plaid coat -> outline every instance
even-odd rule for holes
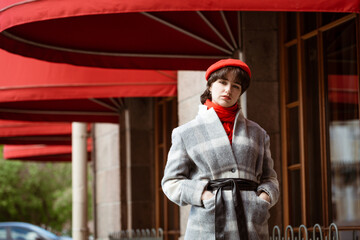
[[[200,105],[197,117],[193,120],[173,130],[172,137],[172,145],[168,155],[168,159],[165,169],[162,184],[163,191],[170,200],[181,206],[191,204],[191,208],[185,235],[185,240],[210,240],[215,239],[215,228],[214,224],[215,216],[215,197],[202,201],[201,196],[209,181],[213,179],[226,178],[245,178],[259,183],[257,192],[249,191],[241,191],[250,239],[268,239],[268,227],[269,209],[277,202],[279,195],[279,188],[276,174],[273,168],[273,162],[270,152],[269,136],[259,125],[245,118],[240,110],[235,120],[232,146],[219,118],[213,108],[207,109],[205,105]],[[224,191],[223,195],[225,200],[226,217],[225,234],[226,239],[239,240],[235,212],[232,200],[231,191]],[[265,191],[270,196],[271,204],[258,197],[258,192]]]

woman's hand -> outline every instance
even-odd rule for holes
[[[206,190],[202,193],[201,200],[207,200],[213,197],[215,195],[211,192]]]
[[[270,203],[270,199],[269,195],[265,192],[260,192],[262,193],[258,196],[261,198],[266,201]]]

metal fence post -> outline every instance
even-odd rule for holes
[[[124,230],[117,232],[112,233],[108,235],[108,239],[111,240],[163,240],[163,231],[160,227],[157,232],[156,229],[152,228],[154,229],[139,229],[133,230],[135,229],[128,230]]]
[[[304,229],[305,235],[305,240],[308,240],[308,231],[306,226],[304,225],[300,225],[299,230],[298,237],[299,235],[299,240],[302,240],[302,234],[300,233],[302,233],[301,229]]]
[[[292,227],[293,226],[288,225],[285,230],[285,240],[288,240],[288,234],[289,230],[291,234],[290,237],[291,235],[291,240],[294,240],[294,231]]]
[[[313,228],[313,240],[318,240],[318,238],[316,238],[316,229],[317,229],[319,230],[320,240],[323,240],[322,230],[320,225],[319,224],[315,224]]]
[[[274,226],[272,234],[272,239],[275,240],[281,240],[281,231],[279,227],[280,226],[275,225],[277,226]],[[277,233],[277,237],[276,235]]]
[[[334,240],[332,239],[337,240],[339,239],[339,237],[338,229],[335,223],[331,223],[329,227],[329,240]],[[334,229],[335,233],[335,238],[333,238],[332,233],[332,229]]]
[[[327,229],[329,231],[325,231],[321,228],[320,224],[316,224],[313,226],[312,233],[312,237],[309,238],[309,232],[308,228],[304,225],[303,224],[299,226],[298,231],[298,236],[294,236],[294,228],[290,225],[288,225],[285,229],[283,239],[281,236],[282,232],[279,226],[277,225],[273,226],[272,236],[269,237],[270,240],[324,240],[322,239],[329,240],[339,240],[340,236],[338,228],[336,224],[335,223],[331,223]],[[353,233],[353,240],[357,239],[355,235],[356,235],[355,230]],[[311,230],[310,233],[311,235]]]

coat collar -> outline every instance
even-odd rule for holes
[[[221,122],[214,109],[213,108],[207,109],[207,106],[203,105],[199,105],[198,117],[200,118],[206,123],[216,122],[217,121],[221,127],[223,127],[222,126]],[[236,130],[236,127],[238,124],[245,123],[245,118],[241,109],[238,110],[234,123],[234,134]],[[224,129],[224,134],[226,135],[225,131]]]
[[[199,109],[197,117],[201,122],[205,124],[210,139],[215,139],[220,142],[217,144],[224,145],[228,145],[231,151],[231,147],[230,142],[221,122],[214,109],[213,108],[207,109],[207,106],[203,105],[199,105]],[[241,110],[242,109],[240,109],[237,114],[234,123],[233,143],[237,135],[238,137],[239,135],[239,131],[245,130],[243,128],[245,125],[245,118]]]

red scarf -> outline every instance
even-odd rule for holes
[[[234,106],[226,108],[214,103],[208,99],[207,99],[204,105],[206,105],[208,109],[213,108],[217,114],[228,136],[231,145],[232,141],[232,137],[233,133],[234,123],[238,108],[237,102]]]

